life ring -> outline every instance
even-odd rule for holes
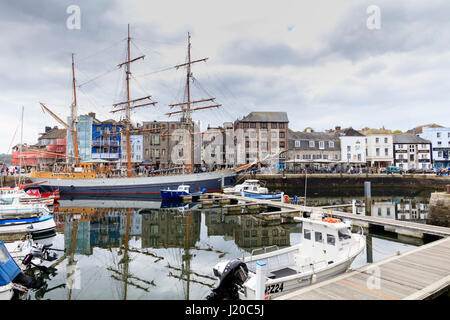
[[[284,202],[287,203],[288,203],[290,198],[289,197],[288,195],[284,195]]]
[[[341,220],[336,218],[326,217],[328,218],[325,218],[321,221],[326,222],[333,223],[337,223],[341,222]]]

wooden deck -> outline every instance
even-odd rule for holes
[[[431,298],[450,285],[450,238],[444,238],[403,254],[386,259],[363,267],[328,280],[323,281],[284,295],[276,299],[283,300],[389,300],[410,300]]]
[[[231,198],[241,202],[266,204],[273,207],[279,207],[280,211],[267,212],[263,215],[278,214],[288,212],[292,214],[297,212],[300,217],[307,213],[316,213],[328,214],[332,213],[333,217],[345,218],[362,221],[371,224],[410,230],[439,236],[444,238],[419,247],[411,251],[348,272],[328,280],[323,281],[284,295],[276,299],[309,300],[372,300],[376,299],[393,300],[400,300],[423,299],[432,298],[450,286],[450,228],[392,219],[361,215],[324,208],[316,207],[307,207],[278,201],[253,199],[231,195],[220,195],[224,197]]]
[[[441,237],[445,237],[450,236],[450,228],[431,225],[401,220],[390,219],[373,216],[368,216],[350,213],[331,209],[333,208],[313,207],[306,207],[302,205],[298,205],[287,203],[282,203],[281,201],[265,200],[254,199],[232,195],[215,194],[216,196],[220,196],[247,202],[265,204],[275,207],[280,207],[281,212],[277,211],[269,212],[262,214],[279,214],[286,210],[292,213],[298,210],[299,216],[306,212],[311,213],[315,212],[325,214],[331,214],[336,217],[345,218],[366,222],[370,224],[405,229],[417,232],[425,233]]]

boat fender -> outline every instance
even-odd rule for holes
[[[312,284],[316,283],[317,279],[317,275],[315,274],[313,274],[311,280],[311,284]]]
[[[284,202],[287,203],[289,202],[289,196],[288,195],[284,195]]]

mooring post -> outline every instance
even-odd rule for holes
[[[358,213],[356,211],[356,200],[354,199],[352,199],[352,213],[354,214]]]
[[[365,181],[364,184],[365,205],[365,208],[366,216],[371,216],[371,182],[369,181]]]
[[[256,285],[255,300],[264,300],[265,292],[265,281],[266,267],[266,263],[262,261],[257,261],[256,264]]]

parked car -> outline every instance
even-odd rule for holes
[[[390,174],[397,173],[402,173],[403,171],[403,170],[396,166],[388,166],[386,169],[386,173]]]

